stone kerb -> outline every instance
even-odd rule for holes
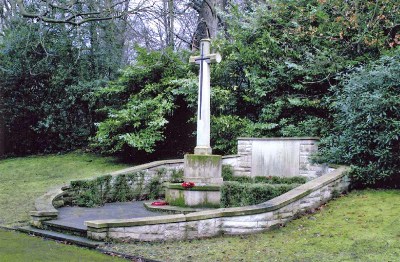
[[[253,233],[266,230],[277,225],[283,224],[300,214],[317,207],[331,199],[336,192],[348,191],[349,181],[347,175],[348,167],[341,166],[334,171],[330,173],[317,178],[267,202],[257,205],[233,208],[223,208],[212,210],[196,212],[184,215],[170,215],[158,217],[136,219],[120,220],[112,220],[90,221],[85,222],[88,228],[88,237],[99,240],[103,240],[107,238],[116,240],[147,241],[181,240],[216,236],[222,234],[244,234]]]

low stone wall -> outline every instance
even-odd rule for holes
[[[315,165],[311,163],[310,156],[312,153],[316,152],[318,148],[317,143],[320,139],[312,137],[300,137],[298,138],[238,138],[238,153],[239,157],[234,168],[234,175],[239,176],[296,176],[304,176],[311,180],[327,172],[327,165]]]
[[[250,206],[234,208],[224,208],[187,214],[171,215],[136,219],[116,220],[108,220],[86,221],[88,229],[88,237],[94,239],[100,240],[111,239],[123,241],[156,241],[193,239],[207,237],[211,237],[223,234],[229,235],[254,233],[266,230],[274,226],[283,224],[301,214],[317,207],[325,203],[335,195],[348,190],[349,182],[347,175],[348,168],[342,166],[330,173],[319,177],[284,194],[261,204]]]
[[[57,219],[58,213],[57,209],[54,207],[60,207],[67,203],[71,203],[74,201],[73,197],[73,193],[68,185],[64,185],[51,190],[39,198],[35,202],[35,210],[30,212],[32,226],[42,227],[42,221]],[[162,177],[159,179],[163,182],[169,180],[173,171],[174,170],[183,169],[184,161],[183,159],[169,160],[157,161],[124,169],[110,173],[114,180],[118,175],[131,174],[138,172],[145,172],[144,177],[143,186],[146,186],[151,180],[154,177],[161,173]],[[223,158],[221,163],[235,166],[237,163],[238,156],[233,155],[224,157]],[[160,172],[160,170],[164,170],[164,172]]]

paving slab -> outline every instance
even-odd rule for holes
[[[146,217],[161,216],[165,215],[165,212],[155,212],[147,210],[144,206],[142,201],[134,201],[130,202],[107,203],[104,206],[92,208],[80,207],[75,206],[73,207],[66,207],[58,208],[59,214],[57,220],[52,220],[46,221],[46,225],[47,224],[54,226],[58,226],[62,228],[68,229],[68,228],[81,230],[87,230],[87,228],[84,224],[85,221],[93,220],[116,219],[128,219]]]
[[[44,237],[61,241],[65,241],[71,243],[81,246],[92,248],[96,248],[102,245],[104,245],[104,242],[95,241],[87,239],[87,238],[76,236],[45,230],[35,228],[28,226],[24,227],[21,227],[16,230],[18,230],[26,233]]]

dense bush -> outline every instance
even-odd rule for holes
[[[302,176],[285,177],[271,176],[267,177],[263,176],[257,176],[255,177],[254,178],[254,182],[257,183],[279,184],[303,184],[307,182],[307,178]]]
[[[335,110],[335,133],[322,140],[321,156],[320,160],[330,162],[341,163],[353,165],[352,180],[356,186],[381,186],[400,187],[400,66],[400,48],[392,55],[383,57],[378,61],[367,66],[357,68],[354,72],[342,76],[342,85],[335,87],[335,98],[333,102],[333,110]]]
[[[329,132],[331,121],[329,103],[332,93],[329,86],[337,83],[336,75],[356,65],[377,59],[381,53],[395,45],[396,26],[399,22],[399,5],[393,1],[349,1],[289,0],[264,3],[245,10],[235,7],[230,8],[224,19],[226,27],[225,33],[213,42],[213,49],[222,53],[223,61],[217,65],[212,65],[211,142],[216,153],[235,153],[237,136],[322,136]],[[136,156],[141,156],[143,151],[160,153],[164,141],[174,141],[176,145],[186,144],[175,151],[183,153],[193,149],[195,141],[183,139],[192,135],[196,128],[186,124],[194,121],[197,103],[197,65],[188,66],[188,54],[177,54],[169,50],[153,52],[139,51],[136,63],[123,74],[120,79],[98,93],[99,100],[105,103],[103,119],[99,124],[97,134],[93,142],[103,152],[131,152]],[[177,116],[178,121],[171,121]]]
[[[71,181],[71,190],[74,201],[72,204],[77,204],[78,206],[93,207],[103,205],[108,202],[122,202],[134,200],[153,199],[157,198],[162,192],[160,177],[159,175],[154,176],[148,185],[144,185],[145,177],[145,173],[141,171],[130,174],[122,174],[115,177],[114,179],[109,175],[99,177],[92,180],[83,180]]]
[[[225,182],[221,188],[221,207],[234,207],[252,205],[258,204],[264,202],[282,194],[298,186],[298,184],[287,184],[275,185],[260,183],[245,183],[234,181],[229,182]]]
[[[1,96],[0,107],[0,114],[5,118],[7,138],[7,153],[17,155],[66,151],[87,146],[89,137],[95,132],[93,106],[91,94],[97,89],[103,87],[110,77],[114,77],[120,64],[111,62],[118,58],[118,52],[112,49],[106,51],[94,50],[93,38],[81,38],[87,31],[87,27],[73,28],[60,24],[48,24],[15,18],[13,22],[1,32],[0,41],[0,92]],[[92,26],[99,29],[101,23]]]
[[[98,106],[98,116],[101,121],[97,125],[97,134],[92,140],[92,147],[104,153],[129,153],[137,157],[146,153],[153,153],[157,146],[167,138],[176,142],[174,149],[178,150],[179,146],[186,141],[192,131],[184,127],[188,119],[185,119],[188,110],[183,100],[178,98],[180,85],[176,84],[176,79],[187,77],[189,73],[187,61],[187,54],[178,54],[169,50],[149,52],[138,46],[136,63],[132,66],[125,69],[119,78],[111,83],[105,88],[100,89],[95,95]],[[177,120],[177,130],[173,133],[167,129],[167,124],[173,125],[174,113],[180,110],[187,112],[176,115]],[[173,134],[168,135],[169,131]]]
[[[270,176],[269,177],[261,176],[252,177],[246,176],[234,176],[233,174],[233,170],[232,166],[228,165],[223,165],[222,168],[222,175],[223,181],[235,181],[243,183],[257,183],[278,184],[303,184],[307,182],[307,178],[306,178],[302,176],[286,177]]]
[[[112,177],[109,175],[105,175],[107,176],[102,176],[92,180],[87,180],[71,181],[71,189],[73,193],[73,196],[78,206],[93,207],[103,205],[108,201],[109,197],[109,193],[111,189],[111,181]]]

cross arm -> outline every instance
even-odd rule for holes
[[[209,63],[220,63],[222,59],[221,55],[219,53],[215,53],[215,54],[204,55],[203,57],[201,56],[191,56],[189,59],[189,63],[195,63],[200,60],[205,60]]]

